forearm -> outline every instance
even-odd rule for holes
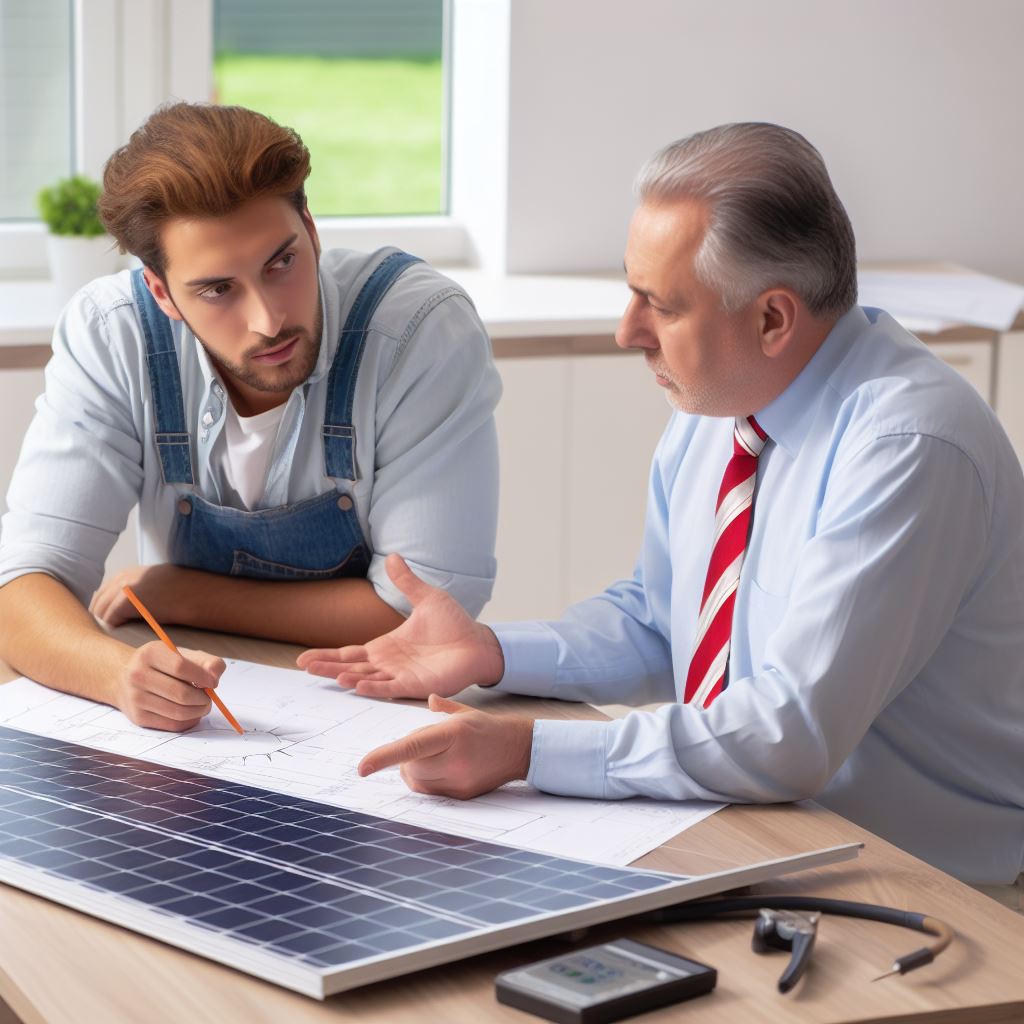
[[[17,671],[55,689],[116,706],[116,685],[133,653],[133,648],[105,634],[78,600],[61,582],[45,574],[35,573],[19,577],[0,589],[0,658]]]
[[[378,596],[373,586],[364,579],[343,579],[308,581],[267,581],[225,576],[194,570],[179,570],[171,612],[166,621],[192,627],[316,647],[362,644],[399,626],[405,618]]]
[[[736,803],[776,803],[813,797],[826,785],[840,759],[795,705],[776,707],[751,695],[744,708],[729,709],[721,698],[706,711],[687,705],[668,705],[655,712],[635,711],[623,719],[605,722],[537,721],[534,731],[529,782],[544,791],[563,796],[616,799],[640,796],[662,800],[696,799]],[[758,680],[742,680],[755,686]]]
[[[605,704],[612,703],[642,704],[674,699],[671,653],[665,638],[640,617],[631,593],[637,586],[631,582],[616,584],[602,595],[572,606],[560,620],[549,622],[498,623],[493,628],[502,648],[506,672],[498,688],[531,696]]]

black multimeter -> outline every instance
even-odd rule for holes
[[[499,1002],[561,1024],[604,1024],[712,991],[717,981],[717,973],[714,968],[635,941],[623,939],[557,956],[528,966],[503,972],[496,979],[496,997]]]

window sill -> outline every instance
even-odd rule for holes
[[[504,357],[617,351],[611,339],[630,295],[620,274],[592,275],[501,275],[470,268],[440,266],[441,271],[463,287],[472,300],[494,344],[496,355]],[[50,282],[38,280],[0,281],[0,350],[38,348],[43,362],[61,308]],[[928,341],[964,341],[993,342],[999,333],[978,327],[955,325],[937,333],[923,331],[920,324],[902,317],[903,325]]]
[[[490,335],[494,340],[612,335],[628,299],[628,292],[620,276],[494,275],[470,268],[440,268],[470,295]],[[53,328],[62,309],[51,284],[43,280],[0,281],[0,346],[49,346]]]
[[[414,253],[435,264],[459,265],[468,262],[470,246],[465,227],[449,216],[441,215],[383,217],[333,217],[315,218],[322,249],[347,248],[370,252],[383,246],[394,245]],[[0,282],[39,281],[48,275],[46,229],[40,221],[0,222]],[[4,308],[0,304],[0,318]]]

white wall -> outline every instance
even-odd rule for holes
[[[621,265],[624,234],[632,204],[630,182],[642,161],[662,144],[695,130],[734,120],[771,120],[799,129],[822,151],[857,232],[861,259],[922,259],[950,261],[1024,281],[1024,141],[1019,114],[1024,102],[1021,42],[1024,38],[1024,3],[1012,0],[618,0],[463,0],[474,6],[509,8],[509,96],[474,97],[473,103],[493,101],[497,117],[509,117],[507,231],[503,251],[489,261],[493,268],[521,272],[613,269]]]

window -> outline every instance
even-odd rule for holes
[[[0,220],[29,220],[37,217],[36,196],[40,188],[72,173],[71,56],[71,0],[0,0],[0,181]]]
[[[311,148],[313,168],[308,191],[323,246],[370,250],[392,243],[435,262],[459,264],[468,257],[467,231],[448,216],[447,186],[448,32],[450,0],[212,0],[0,0],[0,278],[45,278],[48,274],[44,227],[38,219],[34,201],[40,188],[76,171],[99,179],[105,160],[160,103],[173,99],[218,101],[248,105],[296,128]]]
[[[253,108],[298,131],[311,151],[313,170],[307,186],[310,208],[317,217],[437,214],[445,211],[444,160],[445,83],[443,62],[444,14],[442,0],[303,0],[283,5],[275,0],[214,0],[214,76],[216,101]]]

